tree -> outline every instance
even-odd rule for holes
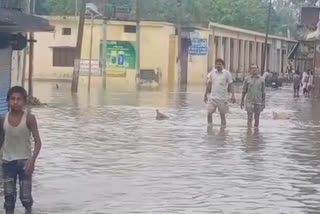
[[[186,25],[190,25],[207,26],[210,21],[257,31],[264,32],[267,18],[268,4],[269,0],[186,0],[182,0],[182,22]],[[271,29],[271,33],[286,36],[288,29],[295,33],[298,13],[302,4],[310,5],[314,5],[317,0],[308,0],[306,4],[304,0],[273,0],[273,8],[270,23]],[[178,11],[177,4],[177,0],[142,0],[142,5],[141,12],[143,20],[149,20],[166,21],[176,23]],[[75,15],[75,0],[38,0],[36,10],[39,15]],[[102,9],[108,1],[107,11],[110,15],[113,10],[112,5],[117,6],[127,6],[133,10],[132,19],[134,19],[135,4],[135,0],[91,0]]]
[[[64,16],[70,15],[74,15],[75,13],[76,5],[75,0],[58,0],[60,1],[54,0],[38,0],[36,6],[36,14],[41,15],[66,15]]]

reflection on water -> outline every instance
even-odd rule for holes
[[[36,83],[35,91],[42,102],[48,102],[50,107],[34,109],[39,121],[39,125],[44,144],[34,181],[35,213],[84,214],[113,213],[246,213],[317,213],[320,202],[320,184],[319,165],[320,161],[319,126],[320,104],[304,98],[294,99],[289,88],[268,93],[268,106],[262,114],[260,130],[247,130],[246,125],[246,114],[235,105],[231,105],[231,113],[228,117],[228,127],[222,130],[218,125],[207,130],[206,121],[206,110],[203,101],[203,87],[193,87],[183,90],[170,91],[166,89],[130,91],[124,90],[110,90],[106,92],[96,89],[91,90],[90,100],[85,87],[77,96],[69,93],[70,85],[66,83],[60,84],[60,90],[55,89],[55,84],[45,83]],[[290,120],[272,121],[272,111],[290,113]],[[155,121],[155,111],[157,107],[171,118],[163,121]],[[219,124],[219,116],[214,115],[215,124]]]

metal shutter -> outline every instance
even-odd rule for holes
[[[11,48],[7,48],[9,49],[0,49],[0,115],[1,115],[5,114],[8,110],[8,105],[6,99],[7,93],[11,83],[11,62],[12,52]]]

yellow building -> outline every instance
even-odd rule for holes
[[[247,75],[251,64],[255,64],[261,68],[262,64],[262,60],[265,42],[265,34],[263,33],[253,31],[211,22],[209,23],[209,27],[212,33],[212,36],[209,41],[209,60],[219,58],[225,59],[226,64],[226,68],[232,72],[235,77],[242,79]],[[284,37],[269,35],[266,55],[265,70],[282,74],[286,72],[287,62],[289,49],[298,41],[288,39]],[[212,62],[208,63],[212,65]]]
[[[35,48],[35,59],[36,65],[34,75],[35,79],[63,79],[70,80],[72,77],[74,56],[77,37],[78,25],[78,18],[72,17],[47,17],[52,25],[54,25],[56,29],[54,33],[38,33],[35,35],[37,42]],[[170,40],[175,34],[175,28],[173,24],[160,22],[141,22],[141,69],[153,69],[161,72],[161,82],[168,82],[168,75],[169,61],[172,62],[169,58],[170,55],[173,59],[176,55],[176,47],[170,47]],[[131,43],[135,47],[136,35],[136,28],[134,22],[109,21],[106,28],[107,41],[122,42],[120,41]],[[107,65],[108,82],[131,82],[135,82],[136,78],[136,69],[128,66],[128,68],[114,68]],[[102,20],[95,20],[93,25],[92,60],[99,61],[100,57],[100,46],[103,40]],[[84,59],[89,59],[90,51],[90,43],[91,27],[90,20],[87,20],[85,25],[81,58]],[[170,65],[175,71],[175,63]],[[175,53],[169,55],[169,49]],[[92,77],[96,79],[101,77]]]
[[[125,21],[108,21],[106,28],[106,44],[103,39],[103,20],[96,20],[93,22],[92,61],[93,82],[102,83],[101,59],[107,58],[107,85],[135,86],[136,82],[151,79],[156,80],[157,84],[174,86],[178,83],[187,84],[205,84],[207,74],[214,66],[215,58],[223,58],[226,62],[226,68],[233,72],[234,78],[243,79],[248,73],[250,64],[254,63],[261,67],[265,35],[261,33],[210,22],[208,28],[188,27],[183,27],[181,32],[181,57],[178,59],[178,38],[175,24],[165,22],[145,21],[141,22],[140,66],[141,72],[137,75],[136,68],[136,23]],[[58,79],[71,80],[73,71],[78,27],[78,17],[46,17],[56,29],[54,33],[38,33],[34,36],[37,41],[35,48],[35,64],[34,79]],[[281,73],[286,70],[286,63],[289,44],[296,42],[287,38],[270,35],[268,42],[266,68],[273,72]],[[86,20],[84,31],[81,59],[84,71],[88,71],[88,60],[90,56],[91,20]],[[87,82],[87,74],[82,72],[80,83]],[[92,84],[98,87],[99,84]]]
[[[183,27],[181,35],[181,63],[176,76],[178,82],[190,84],[201,84],[206,83],[207,75],[210,70],[208,62],[208,55],[209,51],[208,48],[208,44],[209,38],[211,34],[210,30],[206,28],[192,27]]]
[[[35,60],[36,64],[34,74],[34,79],[60,79],[71,80],[73,69],[73,62],[77,37],[78,25],[78,17],[46,17],[56,29],[54,33],[37,33],[35,36],[37,42],[35,46]],[[179,80],[178,63],[178,48],[176,30],[174,24],[164,22],[144,21],[141,24],[140,66],[143,74],[143,70],[154,70],[159,73],[159,83],[163,85],[170,83],[175,84]],[[117,21],[108,21],[106,29],[107,42],[127,42],[135,46],[136,36],[136,29],[135,22]],[[201,83],[205,82],[207,70],[208,57],[206,52],[199,55],[188,55],[186,62],[187,63],[188,83]],[[131,65],[126,68],[115,68],[110,63],[107,67],[107,80],[109,84],[128,83],[135,83],[137,74],[135,69]],[[97,62],[100,58],[100,46],[103,40],[103,29],[102,20],[95,20],[93,26],[92,59]],[[82,54],[81,59],[89,59],[90,49],[91,21],[86,19],[83,39]],[[193,30],[198,36],[207,40],[211,31],[207,29],[198,28]],[[93,77],[93,79],[100,79],[101,77]],[[87,77],[81,77],[82,81]],[[113,55],[112,51],[108,55]],[[188,54],[188,46],[186,50]]]

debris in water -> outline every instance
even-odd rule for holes
[[[273,112],[273,119],[276,120],[285,120],[289,119],[289,115],[287,113],[283,112],[277,113],[278,112]]]
[[[162,120],[170,118],[169,117],[159,112],[158,108],[156,111],[156,119],[158,120]]]

